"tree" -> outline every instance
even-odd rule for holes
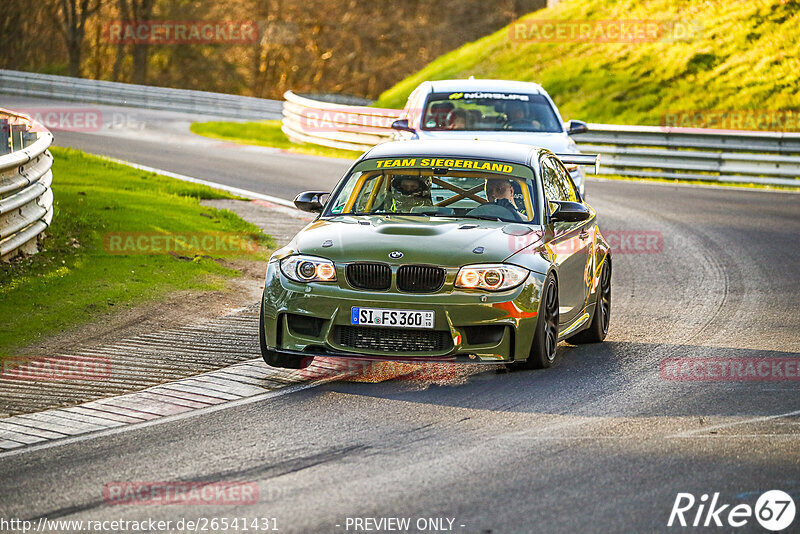
[[[27,0],[0,0],[0,35],[8,35],[0,56],[0,68],[66,73],[135,83],[278,98],[288,89],[304,92],[347,93],[372,98],[450,49],[498,29],[522,14],[544,6],[546,0],[411,0],[380,2],[373,0],[155,0],[46,0],[38,3]],[[110,41],[109,22],[140,23],[157,19],[168,21],[224,21],[259,25],[260,30],[258,42],[189,42],[185,43]]]
[[[123,24],[133,23],[133,24],[151,20],[153,15],[155,0],[117,0],[118,9],[120,20]],[[139,84],[146,84],[148,76],[149,56],[149,45],[145,43],[132,43],[133,71],[133,82]],[[112,80],[119,80],[125,53],[125,43],[121,40],[117,45],[116,56],[112,71]]]
[[[96,13],[100,7],[102,0],[56,0],[53,6],[52,14],[65,41],[68,57],[69,72],[70,76],[80,77],[81,72],[81,64],[86,24],[87,19]]]

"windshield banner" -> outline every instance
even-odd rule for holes
[[[460,169],[478,171],[484,171],[492,173],[518,175],[525,174],[521,165],[515,165],[503,162],[484,160],[457,158],[419,158],[392,158],[372,160],[368,160],[359,165],[359,170],[368,170],[398,168],[415,168],[424,169],[435,168]]]

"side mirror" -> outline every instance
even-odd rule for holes
[[[295,206],[300,210],[314,213],[318,213],[322,212],[324,206],[321,200],[321,196],[329,194],[328,192],[312,191],[307,191],[297,195],[294,201]]]
[[[566,126],[568,135],[573,135],[578,134],[585,133],[589,131],[588,126],[585,122],[578,120],[569,120]]]
[[[563,201],[551,201],[551,204],[556,205],[556,209],[551,215],[550,220],[553,222],[579,222],[587,220],[591,217],[591,213],[587,207],[579,202]]]
[[[391,128],[400,131],[405,131],[409,132],[414,133],[416,132],[414,128],[410,127],[407,119],[400,119],[395,121],[391,124]]]

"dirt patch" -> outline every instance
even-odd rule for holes
[[[81,346],[104,345],[120,339],[143,333],[189,324],[221,316],[258,301],[264,286],[264,276],[267,262],[219,259],[219,263],[243,273],[237,278],[226,280],[227,289],[223,291],[181,291],[167,295],[164,299],[118,310],[99,321],[60,333],[18,351],[20,355],[39,355]],[[261,200],[225,200],[203,200],[203,205],[232,211],[245,220],[257,225],[266,233],[273,236],[278,246],[285,244],[312,219],[309,215],[293,209]]]
[[[279,246],[283,246],[300,230],[314,219],[313,215],[287,207],[260,200],[244,201],[225,199],[204,200],[201,204],[221,209],[226,209],[232,211],[245,220],[259,226],[266,233],[273,236]]]
[[[262,292],[267,262],[218,259],[219,263],[242,272],[240,276],[226,281],[227,289],[222,291],[181,291],[170,294],[161,300],[119,309],[97,322],[80,326],[19,350],[19,355],[40,355],[81,346],[103,345],[138,334],[176,327],[222,316],[258,301]],[[313,218],[306,214],[290,208],[259,200],[249,201],[216,199],[202,201],[203,205],[230,210],[274,237],[278,246],[282,246]]]
[[[32,381],[9,380],[0,376],[0,419],[12,414],[29,413],[60,406],[70,406],[95,399],[127,393],[259,357],[258,338],[258,303],[262,293],[267,262],[235,259],[216,259],[220,264],[241,272],[238,277],[224,280],[227,289],[220,291],[183,291],[172,293],[154,302],[119,308],[96,322],[65,331],[19,350],[20,355],[41,356],[68,361],[85,355],[103,358],[113,370],[112,375],[90,380]],[[204,205],[232,211],[274,237],[278,246],[282,246],[312,219],[302,212],[263,201],[209,200]]]
[[[218,317],[258,301],[263,287],[266,262],[220,260],[225,266],[239,270],[242,274],[238,278],[227,280],[227,290],[217,291],[181,291],[169,294],[164,299],[117,310],[97,322],[80,326],[19,350],[17,354],[39,356],[77,347],[104,345],[120,339],[134,336],[138,334],[171,328]]]

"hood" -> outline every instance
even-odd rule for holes
[[[554,133],[525,132],[513,131],[498,131],[484,132],[476,131],[464,132],[442,131],[431,131],[419,130],[418,134],[420,139],[437,139],[494,141],[509,142],[545,148],[555,153],[578,153],[577,147],[572,139],[562,132]]]
[[[393,264],[433,264],[448,267],[455,267],[475,263],[500,262],[519,250],[541,239],[542,230],[540,226],[508,222],[409,216],[340,216],[332,219],[315,221],[298,234],[294,241],[297,252],[324,257],[337,262],[362,261],[375,261]],[[388,256],[393,252],[402,252],[402,258],[393,259]],[[473,251],[482,246],[483,252],[479,254]]]

